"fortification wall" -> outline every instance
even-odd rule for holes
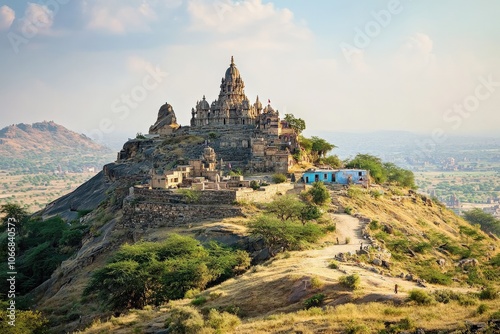
[[[167,190],[161,189],[134,188],[134,196],[140,201],[165,203],[176,204],[187,204],[210,205],[232,205],[236,200],[236,196],[235,191],[229,190],[213,190],[193,191],[194,199],[184,194]]]
[[[142,229],[164,227],[169,227],[186,226],[194,222],[206,219],[221,219],[229,217],[239,216],[243,216],[241,208],[234,206],[221,206],[190,204],[179,204],[146,202],[141,202],[135,203],[132,201],[125,201],[123,208],[124,215],[122,221],[115,227],[120,228]]]
[[[288,183],[281,184],[274,184],[263,187],[258,190],[253,190],[249,188],[243,188],[235,192],[236,200],[241,201],[268,202],[271,201],[278,193],[283,195],[291,193],[301,193],[303,187],[297,187],[296,185]]]

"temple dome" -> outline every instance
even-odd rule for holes
[[[204,94],[202,101],[199,102],[199,105],[202,110],[206,110],[210,109],[210,105],[209,104],[206,100],[205,96]]]
[[[240,77],[240,75],[239,71],[234,63],[234,59],[235,58],[231,57],[231,63],[229,67],[226,71],[225,76],[225,80],[226,82],[231,81],[235,81],[235,79]]]

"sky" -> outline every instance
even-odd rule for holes
[[[308,135],[318,131],[366,132],[384,130],[413,131],[433,138],[445,135],[499,135],[500,120],[500,0],[361,0],[357,1],[245,0],[49,0],[35,1],[0,0],[0,126],[51,120],[100,141],[113,137],[134,137],[137,132],[147,133],[149,126],[155,122],[159,107],[166,102],[172,104],[180,125],[189,125],[190,109],[205,95],[210,102],[217,98],[221,79],[233,55],[245,85],[245,91],[250,100],[269,101],[282,115],[289,113],[306,120]]]

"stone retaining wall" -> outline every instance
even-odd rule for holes
[[[123,228],[142,229],[163,227],[186,226],[194,222],[206,219],[222,219],[227,217],[242,216],[242,211],[240,207],[232,206],[199,205],[197,204],[178,204],[150,202],[135,202],[132,200],[125,200],[123,207],[123,218],[121,222],[115,226],[118,228]]]

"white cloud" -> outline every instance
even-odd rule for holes
[[[20,30],[26,35],[30,35],[34,33],[48,33],[54,22],[54,13],[46,6],[35,3],[29,3],[25,11],[24,16],[20,21]]]
[[[0,8],[0,30],[8,30],[12,24],[15,18],[15,11],[9,7],[5,5],[1,7]]]
[[[155,9],[155,5],[157,5],[157,1],[148,1],[144,0],[139,4],[135,1],[131,3],[114,1],[104,3],[100,1],[87,1],[84,5],[84,14],[88,14],[88,20],[87,27],[92,30],[104,31],[113,34],[121,34],[129,32],[143,32],[151,30],[150,23],[158,19]],[[169,1],[166,6],[173,6],[176,4]]]
[[[428,35],[421,33],[416,33],[407,38],[396,57],[396,62],[400,70],[405,71],[430,71],[434,69],[436,65],[436,58],[433,52],[433,41]]]
[[[308,28],[295,22],[293,13],[289,10],[276,8],[272,3],[263,4],[261,0],[246,0],[239,2],[228,0],[212,2],[201,0],[191,0],[188,6],[188,12],[191,17],[191,25],[190,29],[216,35],[218,41],[225,46],[249,49],[259,48],[264,49],[273,49],[282,48],[293,43],[308,41],[313,37]]]

